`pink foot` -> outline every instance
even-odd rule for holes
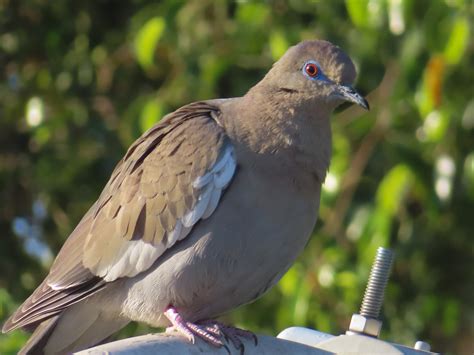
[[[195,344],[195,335],[212,345],[218,347],[225,346],[223,339],[231,342],[236,349],[240,349],[241,354],[244,350],[244,345],[240,339],[241,338],[252,339],[257,346],[257,337],[252,333],[248,331],[225,325],[219,322],[212,320],[203,321],[197,324],[184,320],[174,307],[169,306],[163,314],[172,322],[172,327],[167,328],[167,332],[175,329],[186,337],[191,343]]]
[[[244,349],[244,345],[240,338],[248,339],[253,341],[256,346],[258,343],[258,339],[256,335],[249,331],[226,325],[220,322],[213,320],[207,320],[199,323],[207,328],[206,329],[212,328],[218,331],[226,340],[231,342],[236,349],[240,349],[242,354]]]

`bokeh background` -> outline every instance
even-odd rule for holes
[[[242,96],[290,46],[304,39],[324,38],[340,45],[354,60],[359,72],[357,88],[369,97],[371,112],[344,105],[333,118],[334,156],[324,188],[320,219],[305,252],[278,285],[262,299],[224,316],[224,320],[254,331],[274,335],[290,325],[306,326],[337,335],[345,330],[351,316],[358,308],[377,246],[393,247],[397,256],[384,307],[384,339],[412,346],[418,338],[430,342],[436,351],[469,355],[474,352],[474,60],[473,25],[474,3],[470,0],[363,0],[329,1],[280,0],[259,2],[144,0],[121,1],[103,0],[68,1],[28,0],[0,0],[0,324],[32,291],[46,274],[53,258],[75,225],[100,193],[118,160],[137,137],[165,114],[187,103],[205,98]],[[14,354],[28,336],[20,330],[0,337],[0,354]],[[131,324],[118,335],[122,337],[152,331],[144,325]]]

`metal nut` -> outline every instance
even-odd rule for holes
[[[414,344],[414,349],[419,350],[425,351],[428,352],[431,350],[431,347],[429,343],[422,341],[416,341],[415,346]]]
[[[349,331],[360,333],[376,337],[378,337],[380,333],[382,325],[381,321],[376,319],[363,316],[359,314],[353,314],[350,322]]]

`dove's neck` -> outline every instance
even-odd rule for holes
[[[297,99],[294,94],[285,92],[277,92],[271,95],[262,95],[258,92],[251,92],[243,97],[234,99],[227,109],[233,111],[231,115],[223,115],[233,118],[225,121],[225,128],[231,138],[252,152],[263,157],[269,164],[273,163],[276,170],[280,169],[284,173],[307,174],[317,179],[320,184],[324,181],[331,157],[331,137],[330,112],[319,109],[317,103],[310,104]]]

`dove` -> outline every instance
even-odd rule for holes
[[[215,346],[223,346],[225,335],[238,347],[240,337],[248,336],[248,332],[219,323],[212,319],[260,297],[279,281],[303,250],[316,224],[321,190],[331,159],[331,112],[343,102],[352,102],[368,110],[368,102],[351,86],[357,73],[351,59],[338,47],[324,40],[308,40],[291,47],[273,66],[262,80],[241,97],[203,101],[188,104],[167,115],[135,141],[117,165],[103,191],[64,243],[47,276],[34,292],[4,324],[3,333],[20,328],[34,332],[21,352],[53,354],[74,352],[99,344],[131,321],[142,322],[154,327],[169,327],[193,342],[198,337]]]

